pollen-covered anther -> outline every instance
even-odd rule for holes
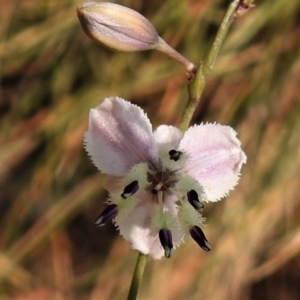
[[[159,239],[161,244],[164,249],[165,255],[166,258],[170,258],[172,253],[173,248],[172,235],[171,230],[167,229],[164,228],[164,229],[159,230]]]
[[[199,201],[198,194],[195,190],[191,190],[187,193],[187,197],[190,204],[197,210],[202,210],[204,208],[204,204],[203,203]]]
[[[122,198],[125,199],[126,199],[136,193],[139,189],[139,185],[137,180],[134,180],[134,181],[127,185],[124,189],[122,194],[121,195]]]
[[[99,226],[103,226],[104,225],[110,221],[118,215],[118,209],[116,204],[109,204],[111,205],[107,206],[97,219],[96,218],[95,225]]]
[[[177,161],[182,157],[183,153],[179,151],[177,151],[173,149],[174,150],[170,150],[169,153],[169,155],[171,160]]]
[[[203,250],[208,251],[212,250],[211,249],[211,246],[207,240],[202,230],[199,226],[193,226],[190,230],[190,234],[191,236]]]

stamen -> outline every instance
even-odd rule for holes
[[[99,226],[103,226],[104,225],[110,221],[118,215],[118,209],[116,204],[109,204],[111,205],[107,206],[97,219],[96,218],[95,225]]]
[[[211,249],[211,245],[208,242],[202,230],[199,226],[193,226],[190,230],[190,234],[191,236],[203,250],[208,251],[212,250]]]
[[[158,203],[161,205],[163,205],[163,192],[162,191],[158,191],[157,197],[158,199]]]
[[[183,153],[179,151],[177,151],[173,149],[174,150],[170,150],[169,153],[169,155],[171,160],[177,161],[181,158],[179,157],[182,157]]]
[[[139,185],[137,180],[134,180],[134,181],[127,185],[124,189],[122,194],[121,195],[122,198],[125,199],[131,196],[137,192],[139,188]]]
[[[198,194],[195,190],[191,190],[187,193],[187,197],[189,202],[196,210],[200,210],[204,208],[204,204],[203,203],[199,201]]]
[[[161,244],[164,249],[166,258],[170,258],[172,253],[173,246],[172,239],[172,234],[170,230],[168,229],[162,229],[160,230],[159,231],[159,237]]]
[[[163,182],[159,182],[155,187],[154,185],[153,191],[154,189],[157,193],[158,192],[162,190],[164,186]]]

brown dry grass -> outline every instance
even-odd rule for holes
[[[0,1],[0,74],[1,78],[0,129],[0,299],[7,300],[75,300],[79,299],[98,300],[126,298],[137,254],[115,231],[111,225],[100,229],[93,227],[93,221],[104,206],[105,193],[101,187],[102,178],[83,150],[82,135],[87,125],[88,111],[107,96],[118,95],[142,106],[154,123],[178,124],[187,96],[184,69],[159,52],[148,52],[135,54],[113,53],[93,43],[82,33],[74,10],[81,2],[68,0],[46,0]],[[299,86],[300,80],[299,29],[300,1],[266,1],[256,3],[257,7],[235,22],[217,63],[206,85],[205,92],[194,122],[215,121],[232,125],[238,132],[249,159],[237,189],[221,203],[208,205],[204,211],[208,219],[206,233],[214,249],[205,254],[190,240],[175,252],[174,257],[156,262],[149,258],[139,299],[180,299],[241,300],[252,299],[295,300],[300,298],[299,286],[300,276],[299,182],[300,168],[300,117]],[[223,14],[226,1],[183,1],[179,0],[151,1],[128,0],[118,2],[140,11],[152,21],[160,34],[174,47],[195,62],[203,59],[210,45]]]

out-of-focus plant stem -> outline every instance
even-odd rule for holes
[[[138,257],[136,264],[134,272],[132,279],[130,288],[127,300],[135,300],[137,296],[139,289],[140,284],[142,279],[146,263],[147,255],[143,254],[140,251]]]
[[[192,79],[188,87],[189,99],[186,107],[184,111],[180,125],[180,130],[184,131],[189,127],[191,120],[196,109],[200,102],[202,93],[205,85],[205,80],[208,75],[213,67],[221,47],[224,41],[237,9],[240,3],[240,0],[234,0],[229,6],[227,11],[220,26],[215,39],[211,48],[206,58],[203,63],[201,62],[195,75]]]

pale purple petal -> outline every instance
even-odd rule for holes
[[[90,110],[89,127],[84,136],[85,148],[100,171],[107,174],[117,176],[125,175],[134,164],[141,162],[148,162],[150,165],[157,164],[157,153],[156,146],[152,130],[152,126],[147,116],[141,108],[117,97],[106,98],[98,107]]]
[[[151,228],[152,228],[152,217],[156,208],[157,208],[157,204],[151,201],[151,195],[150,198],[148,193],[144,193],[140,202],[129,214],[123,214],[122,209],[118,214],[114,221],[119,230],[121,235],[127,240],[131,242],[133,248],[145,254],[149,254],[155,259],[159,259],[164,256],[164,250],[162,246],[158,237],[158,232],[153,232]],[[170,228],[172,232],[173,237],[173,241],[174,247],[178,246],[182,241],[182,236],[181,232],[172,231],[173,228]],[[176,205],[172,200],[166,202],[165,208],[173,214],[177,213]]]
[[[218,201],[228,193],[238,183],[241,168],[243,163],[246,163],[246,156],[240,147],[241,143],[236,137],[236,132],[230,127],[217,124],[206,124],[192,127],[187,130],[180,144],[179,148],[184,150],[189,154],[191,158],[184,170],[188,174],[198,180],[205,190],[208,201]]]
[[[115,223],[119,230],[121,235],[132,243],[132,247],[137,250],[145,254],[149,254],[155,259],[161,258],[164,254],[164,250],[161,245],[157,235],[151,235],[150,227],[151,223],[151,216],[156,205],[150,202],[143,201],[135,207],[133,211],[128,215],[123,215],[121,211],[115,219]]]
[[[155,140],[158,146],[165,145],[170,145],[171,148],[177,149],[178,146],[183,136],[183,133],[177,128],[173,126],[161,125],[154,131],[153,135],[154,133]]]

